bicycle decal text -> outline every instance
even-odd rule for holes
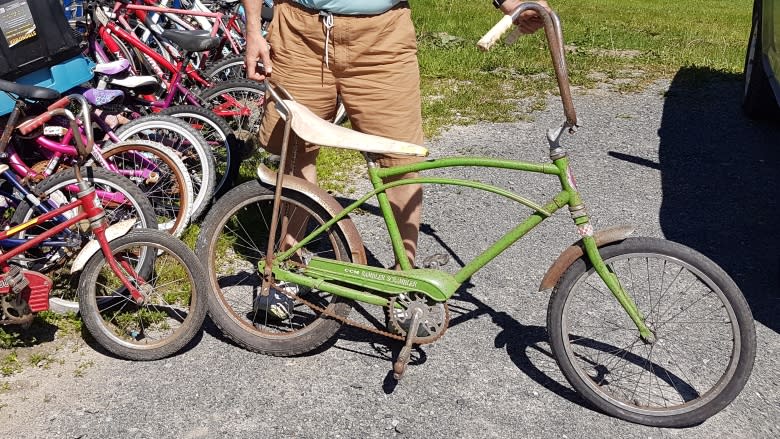
[[[416,280],[408,279],[403,277],[370,271],[365,271],[349,268],[345,268],[346,273],[357,275],[363,278],[376,281],[380,281],[411,288],[416,288],[418,282]]]

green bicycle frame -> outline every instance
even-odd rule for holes
[[[552,164],[542,164],[502,159],[463,157],[445,158],[386,168],[380,168],[368,158],[368,174],[373,190],[351,204],[288,250],[276,255],[271,254],[276,228],[281,186],[276,188],[273,221],[267,259],[260,262],[260,271],[274,276],[278,280],[292,282],[354,300],[382,306],[389,305],[389,296],[414,292],[423,294],[434,301],[441,302],[450,298],[461,284],[501,253],[561,208],[567,206],[580,235],[589,261],[636,326],[642,338],[648,343],[654,338],[632,299],[625,291],[617,278],[600,256],[588,215],[577,188],[566,153],[558,141],[567,128],[572,133],[578,125],[569,87],[562,33],[559,20],[555,14],[549,14],[536,4],[528,3],[516,9],[513,18],[526,9],[538,9],[544,20],[544,27],[558,84],[565,117],[563,125],[547,132]],[[435,270],[415,269],[407,257],[399,229],[386,194],[387,189],[410,184],[438,184],[468,187],[500,195],[533,209],[530,215],[453,275]],[[380,210],[389,234],[399,271],[312,256],[304,266],[287,269],[286,261],[315,237],[333,227],[350,213],[374,196],[378,199]],[[383,179],[400,175],[456,166],[499,168],[557,176],[562,189],[543,206],[502,188],[479,182],[452,178],[432,177],[405,178],[385,184]],[[285,126],[285,136],[279,173],[283,175],[290,125],[289,118]],[[279,104],[280,96],[269,86],[272,98]]]
[[[635,324],[643,338],[652,339],[652,333],[644,323],[644,318],[599,254],[588,218],[569,166],[569,159],[561,148],[556,148],[552,165],[511,160],[479,157],[457,157],[437,159],[381,169],[369,161],[368,172],[373,190],[351,204],[290,248],[276,255],[272,272],[276,280],[292,282],[353,300],[380,306],[388,306],[390,296],[412,292],[422,293],[434,301],[441,302],[449,299],[463,282],[561,208],[568,206],[578,230],[582,236],[586,254],[595,269]],[[532,209],[530,215],[453,275],[437,270],[413,268],[406,254],[402,239],[386,193],[387,189],[408,184],[437,184],[463,186],[500,195]],[[378,198],[380,210],[388,231],[395,256],[402,270],[392,270],[313,256],[304,267],[291,271],[285,268],[283,262],[319,235],[332,227],[350,213],[374,196]],[[402,179],[386,184],[382,179],[403,174],[457,166],[498,168],[558,176],[562,189],[547,204],[541,205],[505,189],[476,181],[438,177],[421,177]]]

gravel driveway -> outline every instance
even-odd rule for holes
[[[575,94],[582,127],[575,136],[566,138],[580,186],[597,228],[628,223],[636,226],[636,234],[671,238],[700,250],[725,267],[743,289],[755,314],[758,337],[758,358],[749,384],[732,405],[700,426],[682,430],[647,428],[608,417],[589,408],[564,380],[550,354],[544,325],[548,294],[535,291],[550,262],[578,236],[565,212],[549,221],[476,274],[451,303],[452,326],[441,340],[420,350],[398,386],[389,379],[390,357],[399,345],[346,327],[331,345],[313,355],[295,358],[273,358],[250,353],[224,341],[211,324],[188,352],[160,362],[134,363],[111,358],[78,341],[65,342],[54,355],[64,361],[47,369],[30,367],[2,381],[9,383],[0,393],[3,437],[85,438],[100,437],[146,438],[257,437],[396,437],[469,438],[474,437],[767,438],[780,436],[780,325],[777,227],[770,227],[778,213],[780,126],[749,122],[739,112],[740,83],[728,77],[692,89],[680,73],[674,80],[658,82],[641,93],[623,95],[603,88]],[[449,268],[477,254],[490,238],[495,238],[523,213],[507,202],[465,189],[432,187],[426,193],[421,256],[446,251],[454,256]],[[454,127],[429,144],[435,157],[460,154],[546,159],[545,130],[561,122],[560,106],[552,99],[547,110],[534,114],[534,122]],[[541,200],[554,189],[555,181],[494,171],[459,169],[458,174],[513,188],[532,199]],[[354,218],[365,231],[365,245],[376,261],[389,266],[392,258],[372,207]]]

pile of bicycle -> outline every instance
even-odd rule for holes
[[[155,359],[174,353],[191,339],[205,316],[206,304],[202,269],[192,253],[177,240],[190,224],[202,217],[214,199],[232,186],[242,158],[253,149],[252,140],[262,117],[265,85],[244,79],[242,57],[244,21],[239,1],[189,2],[66,0],[63,12],[82,47],[92,80],[62,94],[52,89],[0,80],[0,90],[14,101],[13,110],[4,117],[0,167],[0,205],[2,209],[0,303],[0,324],[29,325],[35,313],[48,309],[58,312],[80,312],[89,330],[106,349],[127,359]]]

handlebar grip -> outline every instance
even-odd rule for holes
[[[55,109],[62,108],[66,107],[69,104],[70,100],[69,96],[65,96],[48,106],[46,110],[51,111]]]
[[[49,121],[53,116],[48,112],[46,112],[32,119],[30,119],[18,125],[17,129],[21,134],[26,135],[30,133],[37,128]]]
[[[23,135],[27,135],[42,125],[51,120],[53,116],[51,113],[53,110],[66,107],[69,104],[70,100],[67,96],[56,101],[47,107],[47,112],[44,113],[32,119],[30,119],[18,125],[17,130]]]
[[[503,15],[505,16],[479,40],[477,44],[478,48],[483,51],[488,51],[501,37],[505,33],[513,26],[512,17],[508,15]]]

